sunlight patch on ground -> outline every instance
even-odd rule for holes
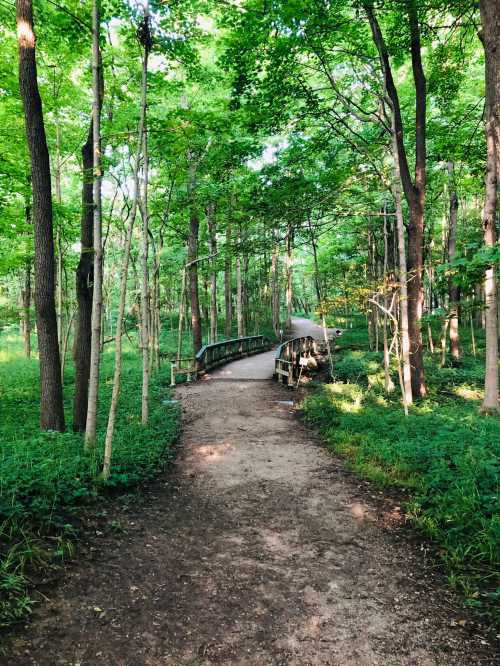
[[[453,392],[459,397],[466,400],[481,400],[484,394],[482,390],[469,387],[471,386],[464,385],[455,387]]]

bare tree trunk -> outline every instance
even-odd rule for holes
[[[216,259],[215,256],[211,259],[210,288],[210,341],[213,343],[217,342],[218,336],[218,323],[217,300],[217,280]],[[207,208],[207,214],[209,233],[209,247],[210,255],[216,255],[217,249],[217,237],[216,239],[217,228],[215,216],[216,210],[215,204],[210,203]]]
[[[231,338],[232,332],[232,271],[231,248],[231,223],[228,221],[226,229],[226,244],[225,257],[224,280],[225,312],[225,334],[226,338]]]
[[[383,350],[384,366],[385,388],[386,392],[390,393],[394,391],[394,384],[391,377],[390,370],[390,360],[388,340],[388,320],[387,309],[389,306],[387,293],[388,287],[388,240],[386,211],[384,207],[383,227],[384,235],[384,251],[383,268],[384,290],[384,301],[383,324]]]
[[[243,302],[244,298],[243,291],[242,268],[242,259],[238,249],[238,254],[236,260],[236,269],[237,291],[237,297],[236,301],[237,309],[237,333],[238,337],[245,337],[245,325],[243,307]],[[239,237],[239,244],[241,243],[241,237]]]
[[[31,358],[31,260],[27,260],[26,264],[25,273],[24,289],[22,291],[23,324],[24,352],[27,358]]]
[[[149,360],[150,338],[150,305],[148,259],[149,247],[149,216],[148,193],[149,163],[147,124],[147,82],[149,47],[149,42],[147,39],[144,44],[144,52],[142,70],[142,79],[146,82],[143,94],[143,164],[144,186],[141,206],[142,226],[142,243],[141,266],[142,270],[141,283],[141,336],[142,358],[142,384],[141,407],[141,421],[143,425],[147,425],[149,418],[149,385],[150,377]],[[143,21],[148,35],[149,33],[149,2],[146,0]]]
[[[487,146],[487,167],[485,183],[486,191],[483,213],[484,245],[488,248],[494,248],[496,241],[496,233],[495,222],[500,174],[500,13],[497,0],[480,0],[480,7],[482,27],[482,39],[485,53],[486,123],[485,129]],[[499,385],[498,374],[498,332],[496,272],[494,263],[486,268],[485,283],[485,309],[486,347],[485,392],[482,408],[484,412],[500,412],[498,396]]]
[[[276,237],[276,230],[273,233],[274,238],[273,243],[271,263],[272,302],[272,315],[273,329],[276,336],[278,336],[281,328],[280,315],[280,296],[279,273],[279,249]]]
[[[202,346],[202,334],[201,319],[199,297],[198,274],[198,264],[196,260],[198,255],[199,218],[195,200],[196,178],[196,165],[193,153],[190,149],[188,152],[188,182],[189,216],[190,214],[188,243],[189,285],[193,347],[193,353],[195,356]]]
[[[101,348],[102,285],[103,281],[102,234],[102,205],[101,194],[102,178],[101,155],[101,87],[102,81],[100,47],[100,0],[93,0],[92,9],[92,80],[93,100],[92,117],[93,139],[93,240],[94,246],[93,283],[90,365],[87,411],[85,435],[85,449],[89,450],[95,447],[96,440],[97,418]]]
[[[31,163],[33,198],[33,217],[35,248],[35,274],[36,282],[35,299],[40,367],[40,423],[42,430],[63,431],[65,427],[59,350],[57,332],[57,320],[54,295],[54,250],[50,164],[43,117],[42,103],[38,87],[35,54],[35,41],[32,0],[16,0],[16,11],[19,57],[19,83],[24,110],[27,140]]]
[[[76,271],[76,295],[78,312],[76,322],[73,355],[75,367],[75,389],[73,407],[73,431],[84,433],[86,423],[88,396],[88,386],[90,371],[91,328],[93,279],[93,180],[92,123],[86,142],[82,148],[82,155],[83,169],[81,225],[80,236],[81,249],[79,262]]]
[[[458,207],[458,198],[455,190],[454,179],[454,166],[453,162],[448,162],[447,167],[449,178],[449,219],[448,242],[448,262],[452,263],[456,256],[456,234]],[[448,287],[450,311],[449,333],[450,339],[450,352],[453,359],[456,360],[460,359],[458,313],[459,289],[454,282],[452,277],[450,277]]]
[[[289,332],[292,328],[293,286],[293,230],[290,224],[286,238],[286,257],[285,261],[286,271],[286,320],[285,327]]]
[[[407,285],[408,299],[408,328],[410,340],[412,393],[414,397],[426,395],[424,376],[422,338],[420,325],[423,309],[423,247],[424,211],[426,184],[426,81],[422,64],[420,34],[417,9],[415,0],[408,0],[405,4],[407,11],[415,95],[415,175],[412,181],[404,139],[404,131],[400,103],[392,72],[388,50],[375,13],[373,0],[362,0],[370,24],[374,42],[377,48],[384,77],[385,90],[390,101],[393,119],[393,133],[394,145],[398,160],[398,172],[410,213],[408,232],[408,270],[410,278]]]
[[[393,125],[393,152],[395,171],[395,178],[393,186],[393,191],[395,203],[398,253],[399,261],[399,275],[400,291],[399,295],[400,315],[401,346],[403,401],[406,406],[413,404],[413,397],[411,379],[410,344],[408,317],[408,295],[407,286],[408,276],[407,272],[405,238],[405,231],[400,188],[399,159],[396,147],[394,134],[395,130]]]
[[[113,438],[121,384],[122,358],[122,338],[126,299],[129,262],[133,230],[137,214],[137,210],[140,193],[139,176],[141,153],[144,137],[146,110],[147,88],[146,68],[143,67],[142,73],[140,113],[137,144],[133,177],[134,187],[129,226],[126,233],[122,264],[119,301],[115,338],[115,361],[112,394],[110,406],[105,440],[103,468],[102,475],[104,480],[110,477]],[[147,43],[150,44],[149,23],[145,23]]]

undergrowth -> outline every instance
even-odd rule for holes
[[[84,453],[82,436],[71,432],[71,408],[73,393],[73,368],[71,363],[66,371],[64,394],[68,431],[63,434],[39,431],[38,363],[35,357],[29,361],[23,357],[19,338],[7,332],[1,338],[0,369],[0,629],[22,619],[34,604],[29,592],[31,578],[52,567],[72,553],[79,514],[101,494],[130,489],[156,474],[168,461],[170,448],[177,435],[179,424],[179,414],[175,404],[169,401],[169,363],[151,378],[150,419],[147,428],[140,424],[141,363],[137,350],[128,345],[123,357],[122,389],[115,433],[111,477],[104,484],[99,478],[102,462],[104,434],[111,392],[114,361],[113,350],[108,347],[103,355],[98,424],[98,446],[92,455]]]
[[[484,359],[467,356],[455,367],[440,368],[437,355],[426,357],[426,379],[430,396],[411,407],[409,416],[405,418],[397,388],[397,374],[392,373],[396,389],[390,396],[385,394],[381,354],[368,351],[366,331],[359,327],[346,331],[339,345],[350,348],[336,356],[334,373],[337,382],[325,386],[305,400],[303,407],[305,419],[319,429],[331,450],[342,455],[357,473],[383,486],[394,485],[407,489],[411,498],[406,507],[407,518],[437,544],[437,550],[444,563],[451,584],[462,589],[469,604],[499,618],[500,512],[499,492],[500,419],[479,414],[484,376]],[[359,349],[353,349],[353,342],[359,343]]]

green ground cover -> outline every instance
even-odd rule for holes
[[[73,365],[69,362],[65,375],[65,405],[68,428],[67,433],[40,433],[38,425],[39,412],[38,365],[36,358],[30,360],[23,358],[21,342],[15,327],[1,333],[0,345],[0,627],[4,627],[22,618],[34,603],[29,594],[30,576],[45,568],[54,566],[72,550],[78,515],[102,493],[109,494],[110,490],[127,492],[155,474],[168,463],[170,450],[179,430],[179,412],[175,404],[169,402],[170,363],[165,363],[152,379],[150,421],[146,428],[140,422],[141,361],[137,351],[128,342],[124,351],[122,383],[118,420],[116,424],[111,478],[104,484],[98,479],[102,464],[103,442],[110,398],[114,362],[113,349],[108,344],[103,355],[99,412],[98,445],[93,455],[84,454],[82,436],[71,432],[71,408],[73,393]],[[162,346],[167,352],[174,352],[175,335],[166,333]]]
[[[368,351],[366,329],[359,320],[354,329],[347,328],[339,344],[350,349],[337,353],[334,373],[336,382],[322,387],[303,403],[304,418],[319,429],[331,450],[342,455],[357,473],[383,486],[396,485],[408,490],[411,498],[406,507],[408,518],[438,545],[437,551],[443,560],[451,583],[463,589],[469,604],[498,613],[500,557],[500,509],[499,492],[500,419],[479,414],[484,368],[481,348],[485,341],[479,336],[479,357],[466,356],[456,367],[439,368],[438,355],[426,356],[426,378],[430,395],[411,408],[409,416],[405,417],[397,388],[391,396],[385,395],[380,353]]]

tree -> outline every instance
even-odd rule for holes
[[[487,150],[487,161],[485,183],[485,201],[483,213],[484,244],[486,248],[494,248],[496,241],[496,229],[495,225],[500,174],[500,11],[496,0],[480,0],[480,7],[482,30],[481,38],[483,42],[485,55],[485,80],[486,100],[485,127]],[[485,282],[486,358],[485,381],[485,393],[482,410],[496,412],[500,410],[498,395],[498,331],[496,269],[493,263],[486,268]]]
[[[35,37],[32,0],[16,0],[16,10],[19,56],[19,81],[24,110],[27,139],[31,162],[31,176],[33,195],[33,223],[35,239],[35,278],[36,282],[35,299],[40,365],[40,423],[43,430],[65,431],[60,360],[54,292],[55,285],[54,280],[55,269],[50,166],[41,99],[38,87],[35,51]]]
[[[102,201],[101,197],[102,181],[101,136],[101,117],[102,99],[101,88],[103,79],[101,71],[100,36],[100,0],[93,0],[92,9],[92,84],[93,98],[92,115],[93,159],[93,279],[92,302],[90,369],[88,385],[87,415],[85,433],[85,448],[91,449],[96,445],[97,414],[101,349],[102,288],[103,282],[102,225]]]
[[[399,95],[395,84],[388,50],[374,8],[373,1],[363,2],[370,25],[374,42],[377,48],[384,77],[384,83],[394,119],[395,144],[401,182],[410,213],[410,220],[408,228],[408,269],[410,273],[408,284],[408,319],[412,367],[411,378],[413,396],[424,396],[426,392],[424,377],[422,337],[420,327],[423,308],[423,248],[424,214],[426,183],[426,80],[422,63],[420,32],[417,9],[415,0],[405,0],[405,5],[410,35],[410,44],[412,68],[415,90],[415,176],[412,180],[407,152],[404,141],[404,130]]]

